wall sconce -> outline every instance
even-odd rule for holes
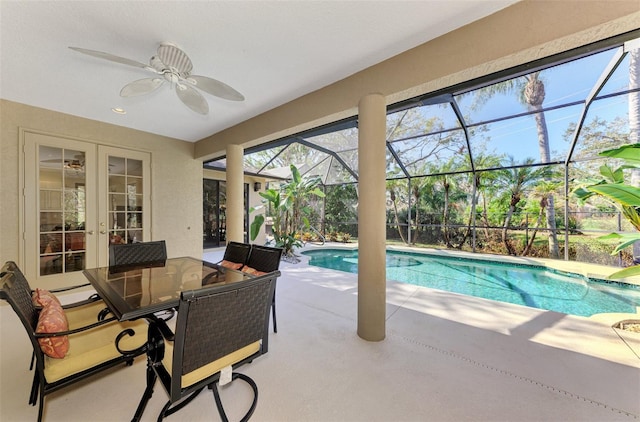
[[[257,192],[261,189],[261,183],[259,182],[255,182],[253,188],[254,186],[254,191]]]

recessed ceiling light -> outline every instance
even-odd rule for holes
[[[111,109],[114,113],[123,115],[127,113],[123,108],[115,107]]]

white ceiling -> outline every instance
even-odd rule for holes
[[[493,13],[518,0],[323,1],[41,1],[0,0],[0,98],[188,141],[197,141],[310,92],[316,90],[454,29]],[[141,97],[120,98],[120,89],[129,82],[150,76],[145,70],[87,56],[66,48],[72,46],[101,51],[146,63],[163,41],[173,42],[185,51],[193,62],[193,74],[208,76],[228,84],[245,95],[245,102],[226,101],[204,93],[211,109],[207,116],[196,114],[183,105],[167,83],[158,91]],[[128,112],[125,116],[111,112],[111,107],[122,107]]]

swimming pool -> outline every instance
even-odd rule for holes
[[[387,279],[441,290],[580,316],[589,316],[600,313],[636,313],[636,307],[640,306],[640,286],[603,280],[591,279],[581,275],[560,271],[541,266],[489,261],[477,259],[438,256],[420,253],[387,250],[386,259]],[[357,273],[358,250],[342,249],[319,249],[301,252],[310,257],[309,264],[316,266],[353,273]]]

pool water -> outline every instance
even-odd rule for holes
[[[541,266],[488,261],[476,259],[445,257],[427,254],[386,250],[386,259],[387,279],[441,290],[580,316],[589,316],[600,313],[635,313],[640,304],[640,286],[602,280],[591,279],[581,275],[556,270]],[[316,266],[353,273],[357,273],[358,263],[358,250],[332,249],[319,249],[302,252],[310,257],[309,265]]]

